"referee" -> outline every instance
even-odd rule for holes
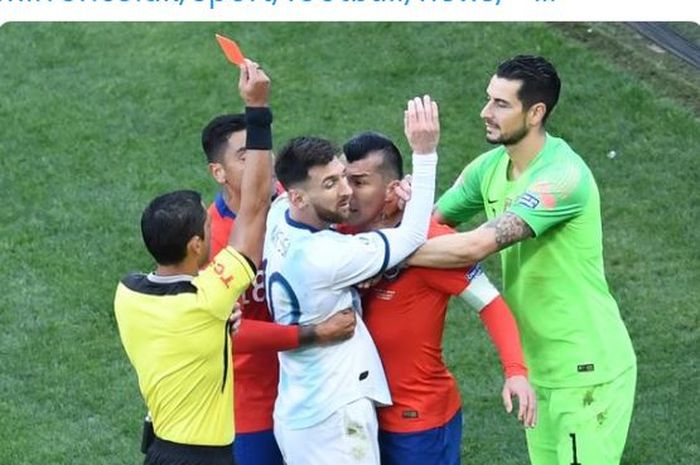
[[[271,113],[268,106],[270,80],[257,64],[246,60],[241,67],[239,90],[246,105],[247,138],[241,204],[236,227],[229,238],[228,245],[217,254],[206,269],[199,271],[209,259],[210,219],[199,194],[193,191],[176,191],[157,197],[146,207],[141,219],[141,230],[146,247],[156,261],[156,270],[149,274],[128,274],[118,285],[115,298],[115,312],[121,340],[129,359],[137,373],[140,390],[152,417],[156,437],[146,452],[145,465],[233,465],[232,445],[234,438],[232,372],[229,346],[229,319],[235,302],[251,283],[260,262],[271,183]]]

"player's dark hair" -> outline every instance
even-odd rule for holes
[[[385,179],[394,180],[403,178],[403,160],[400,151],[389,138],[379,133],[373,132],[363,132],[353,137],[344,144],[343,151],[349,163],[364,159],[371,153],[378,152],[382,154],[383,160],[380,169]]]
[[[341,153],[338,147],[328,140],[316,137],[303,136],[291,139],[280,151],[275,161],[275,172],[277,179],[281,182],[285,189],[289,189],[294,186],[307,180],[310,169],[316,166],[321,166],[326,165]]]
[[[189,190],[181,190],[162,195],[152,200],[143,212],[141,219],[141,228],[144,244],[159,265],[174,265],[180,263],[185,258],[187,244],[193,236],[204,238],[204,228],[207,214],[202,204],[201,195],[197,192]]]
[[[528,109],[533,105],[540,102],[544,103],[546,107],[546,112],[542,120],[543,126],[558,102],[561,86],[559,77],[553,65],[542,57],[530,55],[518,55],[500,64],[497,69],[496,76],[511,80],[520,80],[522,84],[518,92],[518,98],[522,101],[524,109]]]
[[[226,114],[218,116],[211,120],[204,128],[201,135],[202,147],[209,163],[220,163],[225,152],[229,137],[233,133],[245,130],[246,124],[244,114]]]

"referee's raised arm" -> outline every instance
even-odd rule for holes
[[[269,208],[272,177],[272,164],[271,160],[272,138],[271,128],[272,114],[269,108],[269,99],[270,79],[257,63],[247,60],[240,68],[239,92],[246,105],[245,114],[247,132],[246,141],[246,151],[241,188],[241,201],[236,224],[229,239],[229,244],[246,257],[257,267],[261,261],[266,218]]]

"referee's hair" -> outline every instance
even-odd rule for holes
[[[382,154],[383,159],[380,169],[383,175],[386,180],[395,180],[403,178],[403,160],[400,151],[396,146],[389,138],[382,134],[368,131],[359,134],[353,137],[344,144],[343,151],[349,164],[350,163],[364,159],[372,153],[377,152]]]
[[[289,140],[279,153],[275,161],[275,173],[277,178],[287,190],[301,183],[305,182],[308,178],[309,170],[315,166],[323,166],[328,164],[335,158],[341,155],[341,152],[337,146],[328,140],[322,138],[307,136],[303,136]]]
[[[546,107],[546,112],[541,123],[544,125],[557,104],[561,87],[561,83],[556,70],[552,64],[542,57],[530,55],[518,55],[500,64],[497,69],[496,76],[510,80],[521,80],[522,84],[518,92],[518,97],[522,102],[524,111],[528,109],[533,105],[540,102],[544,103]]]
[[[207,214],[202,203],[201,195],[197,191],[187,190],[181,190],[168,193],[155,198],[149,204],[144,211],[141,218],[141,229],[144,242],[149,252],[159,265],[172,265],[179,264],[186,257],[187,244],[195,235],[204,239],[204,228]]]
[[[242,131],[246,129],[244,114],[239,113],[237,114],[226,114],[220,115],[212,119],[205,127],[202,131],[201,139],[202,147],[206,155],[208,163],[221,163],[228,143],[228,139],[232,133]]]

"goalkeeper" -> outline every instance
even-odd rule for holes
[[[604,275],[599,191],[590,169],[565,141],[546,133],[544,125],[559,99],[560,83],[555,67],[539,56],[518,56],[501,64],[487,87],[487,101],[481,113],[485,126],[487,141],[498,146],[469,163],[454,184],[438,201],[435,214],[438,221],[455,225],[464,222],[480,211],[485,211],[488,221],[474,231],[440,236],[430,240],[412,256],[411,265],[448,268],[468,266],[499,250],[502,263],[504,295],[515,317],[520,331],[525,358],[538,402],[537,425],[526,432],[530,460],[533,465],[612,465],[620,462],[632,413],[636,380],[636,359],[630,339]]]

